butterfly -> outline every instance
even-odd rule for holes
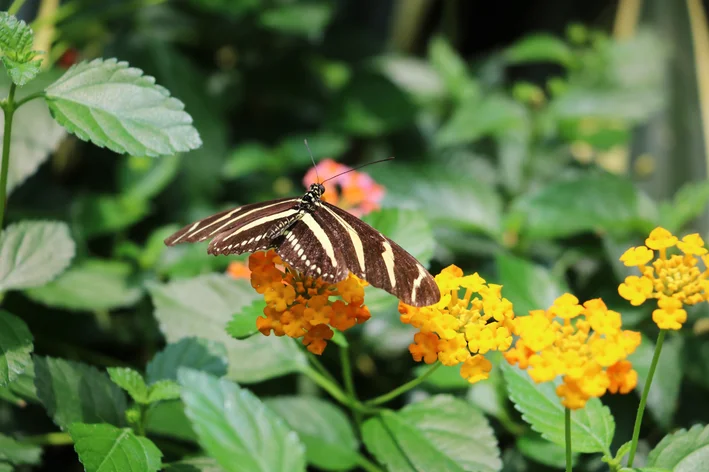
[[[332,283],[344,280],[350,272],[374,286],[392,294],[408,305],[427,306],[439,302],[440,293],[433,277],[416,259],[397,244],[363,221],[338,207],[321,200],[325,188],[323,184],[332,177],[321,183],[313,183],[301,198],[285,198],[259,203],[249,204],[215,214],[186,226],[164,240],[166,245],[210,240],[207,252],[214,255],[240,254],[273,248],[283,261],[302,274]]]

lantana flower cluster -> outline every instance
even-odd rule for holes
[[[434,278],[441,292],[441,299],[437,304],[425,307],[415,307],[399,303],[400,320],[419,329],[409,349],[415,360],[431,364],[439,360],[443,365],[452,366],[462,363],[460,375],[472,383],[488,378],[492,365],[483,355],[491,351],[506,351],[512,343],[512,322],[514,315],[511,302],[501,296],[501,285],[487,284],[485,280],[477,274],[465,276],[462,270],[454,265],[450,265]]]
[[[298,273],[283,262],[273,250],[252,253],[249,258],[249,264],[251,285],[265,300],[264,316],[257,318],[257,329],[267,337],[272,332],[277,336],[287,335],[292,338],[300,338],[310,352],[320,355],[325,349],[327,342],[334,334],[332,328],[344,331],[370,318],[370,312],[364,304],[364,287],[366,283],[352,274],[346,279],[335,284],[330,284],[319,278],[308,277]]]
[[[570,409],[582,408],[590,398],[602,396],[607,391],[625,393],[632,391],[637,383],[637,373],[627,358],[641,342],[641,336],[638,332],[622,330],[621,314],[608,309],[601,299],[590,300],[581,305],[576,297],[570,294],[564,294],[547,310],[532,310],[528,316],[518,317],[513,320],[513,333],[519,337],[514,347],[504,354],[508,362],[528,371],[531,378],[537,383],[548,382],[560,377],[562,381],[556,391],[564,406]]]
[[[640,276],[630,275],[619,287],[619,294],[636,307],[649,299],[657,299],[657,308],[653,313],[653,321],[662,329],[679,330],[688,317],[684,305],[694,305],[709,299],[708,262],[708,252],[702,239],[698,234],[690,234],[680,240],[661,226],[651,232],[644,245],[628,249],[619,259],[627,266],[639,268]],[[675,247],[682,253],[669,255],[667,250]],[[706,270],[698,268],[700,259]]]

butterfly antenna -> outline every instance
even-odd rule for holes
[[[321,183],[319,177],[318,171],[317,170],[317,166],[314,160],[313,154],[308,144],[307,139],[304,139],[304,143],[310,155],[316,174],[316,176],[318,183]]]
[[[363,164],[348,170],[340,173],[325,180],[326,181],[320,182],[323,184],[328,181],[347,173],[360,169],[360,168],[374,164],[392,160],[395,158],[393,157],[387,157],[389,158],[382,159],[375,161]]]

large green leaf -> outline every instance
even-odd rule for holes
[[[137,301],[142,295],[142,289],[130,280],[132,269],[130,265],[122,262],[96,259],[87,259],[72,267],[51,283],[25,292],[31,299],[49,306],[66,309],[83,311],[110,310],[131,305]]]
[[[0,434],[0,467],[3,460],[15,465],[26,464],[38,465],[40,461],[42,449],[39,445],[24,443],[7,436]]]
[[[313,397],[276,397],[265,400],[266,405],[284,419],[289,426],[296,432],[306,449],[307,462],[320,469],[329,470],[349,470],[356,466],[358,461],[358,442],[350,422],[344,413],[329,402]]]
[[[661,355],[658,362],[652,384],[647,399],[647,407],[653,417],[665,431],[671,427],[674,413],[678,405],[680,388],[684,372],[682,354],[683,341],[681,336],[671,336],[664,342]],[[638,380],[636,391],[641,396],[649,371],[655,348],[655,344],[643,335],[642,342],[628,360],[632,362],[634,368],[638,373]]]
[[[232,279],[226,276],[211,274],[190,279],[171,282],[167,284],[155,285],[149,288],[155,308],[155,315],[168,342],[176,342],[182,338],[195,336],[220,342],[226,346],[229,359],[229,377],[240,382],[256,382],[297,371],[306,363],[305,357],[290,339],[272,337],[254,336],[246,340],[234,340],[227,335],[225,328],[235,312],[254,301],[259,295],[253,290],[247,281]]]
[[[260,22],[264,27],[281,32],[297,35],[310,36],[314,36],[320,34],[330,21],[334,9],[334,5],[328,2],[313,2],[308,2],[276,4],[276,5],[263,11],[260,16]]]
[[[652,228],[657,218],[657,211],[652,201],[629,181],[623,178],[608,174],[590,174],[555,182],[542,188],[530,195],[525,195],[515,202],[510,221],[522,221],[520,230],[524,236],[534,239],[542,239],[566,237],[586,232],[604,231],[622,235],[634,230],[645,232]]]
[[[444,470],[451,472],[473,470],[481,472],[502,470],[502,462],[496,440],[492,430],[484,416],[473,406],[461,400],[445,395],[440,395],[408,406],[396,413],[387,410],[364,423],[362,431],[364,441],[369,451],[390,470],[405,471]]]
[[[674,196],[672,201],[662,203],[660,207],[660,225],[665,228],[674,233],[681,231],[688,223],[702,214],[706,209],[709,202],[709,182],[704,180],[699,182],[687,183],[680,188]]]
[[[24,104],[16,112],[13,117],[13,127],[11,137],[10,164],[9,164],[7,189],[8,194],[33,174],[59,144],[66,134],[63,128],[52,118],[44,101],[37,99]],[[57,77],[57,73],[53,70],[39,75],[34,81],[21,89],[22,93],[18,93],[18,100],[30,94],[43,90],[45,86]],[[0,96],[7,96],[9,89],[9,84],[4,76],[0,73]],[[4,114],[0,113],[0,138],[4,132]]]
[[[0,235],[0,292],[15,289],[23,289],[42,285],[57,277],[69,264],[75,253],[75,245],[69,234],[69,230],[66,224],[58,222],[34,221],[25,221],[8,226]]]
[[[709,427],[696,425],[688,430],[683,429],[664,437],[656,447],[648,454],[647,467],[665,468],[675,472],[692,472],[704,470],[709,462]]]
[[[191,117],[183,111],[184,105],[177,98],[172,98],[166,89],[155,84],[154,78],[144,75],[140,69],[132,68],[125,62],[119,62],[115,59],[96,59],[90,62],[82,62],[73,66],[58,80],[46,89],[46,99],[52,114],[60,124],[80,138],[119,153],[150,156],[169,155],[194,149],[201,145],[199,134],[193,126]]]
[[[166,401],[151,405],[146,414],[146,430],[152,434],[174,438],[184,441],[197,442],[197,437],[189,420],[185,414],[183,401]]]
[[[107,424],[94,424],[74,423],[68,429],[74,443],[74,447],[86,472],[120,472],[129,471],[156,472],[162,467],[161,461],[162,453],[148,438],[136,436],[130,429],[123,429]]]
[[[44,357],[35,357],[35,381],[38,397],[55,423],[63,429],[76,422],[89,423],[108,423],[120,426],[125,424],[126,397],[121,389],[112,382],[107,375],[88,365],[56,358]]]
[[[428,266],[435,250],[435,242],[431,228],[422,211],[387,208],[366,215],[363,220],[378,230],[383,234],[396,242],[417,259],[425,266]]]
[[[508,47],[505,53],[505,59],[510,63],[514,64],[534,62],[550,62],[557,63],[564,66],[569,66],[574,57],[573,52],[569,46],[562,40],[548,34],[535,34],[527,36]]]
[[[473,81],[468,72],[466,64],[447,40],[442,37],[436,37],[430,40],[428,48],[428,55],[431,65],[441,77],[448,92],[457,100],[471,100],[479,93],[477,84]]]
[[[33,337],[26,324],[19,317],[0,309],[0,387],[6,387],[12,382],[31,364],[32,360],[30,354],[33,349]]]
[[[182,398],[185,403],[187,415],[191,420],[202,447],[228,472],[292,472],[305,471],[305,451],[296,434],[292,431],[252,393],[225,379],[220,379],[205,373],[182,368],[178,376],[183,389]]]
[[[219,377],[224,376],[227,371],[227,351],[222,343],[200,338],[183,338],[176,342],[169,344],[150,361],[147,366],[146,379],[151,383],[161,380],[177,380],[177,373],[179,368],[183,367],[206,372]]]
[[[527,373],[515,367],[504,365],[503,370],[509,394],[517,410],[522,413],[522,418],[546,439],[562,446],[565,446],[564,408],[555,392],[555,385],[549,382],[540,384],[536,384]],[[599,452],[608,453],[615,430],[615,422],[608,408],[604,406],[597,398],[591,398],[584,408],[572,411],[571,418],[571,439],[573,451],[586,453]]]
[[[223,470],[214,459],[205,457],[200,457],[196,458],[192,458],[177,462],[172,463],[163,470],[166,472],[223,472]]]
[[[530,310],[539,309],[545,309],[552,305],[555,299],[565,291],[564,281],[556,279],[546,268],[507,253],[499,252],[496,257],[496,262],[499,279],[498,283],[503,285],[503,295],[513,303],[515,313],[519,315],[526,315]]]

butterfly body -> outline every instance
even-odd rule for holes
[[[186,226],[165,240],[167,245],[211,239],[208,248],[210,254],[238,254],[274,248],[283,261],[302,274],[334,283],[345,279],[350,272],[374,286],[386,290],[409,305],[426,306],[439,302],[440,293],[434,279],[416,259],[395,243],[356,217],[337,207],[320,200],[326,188],[321,184],[313,184],[301,198],[287,198],[243,206],[220,213]]]

